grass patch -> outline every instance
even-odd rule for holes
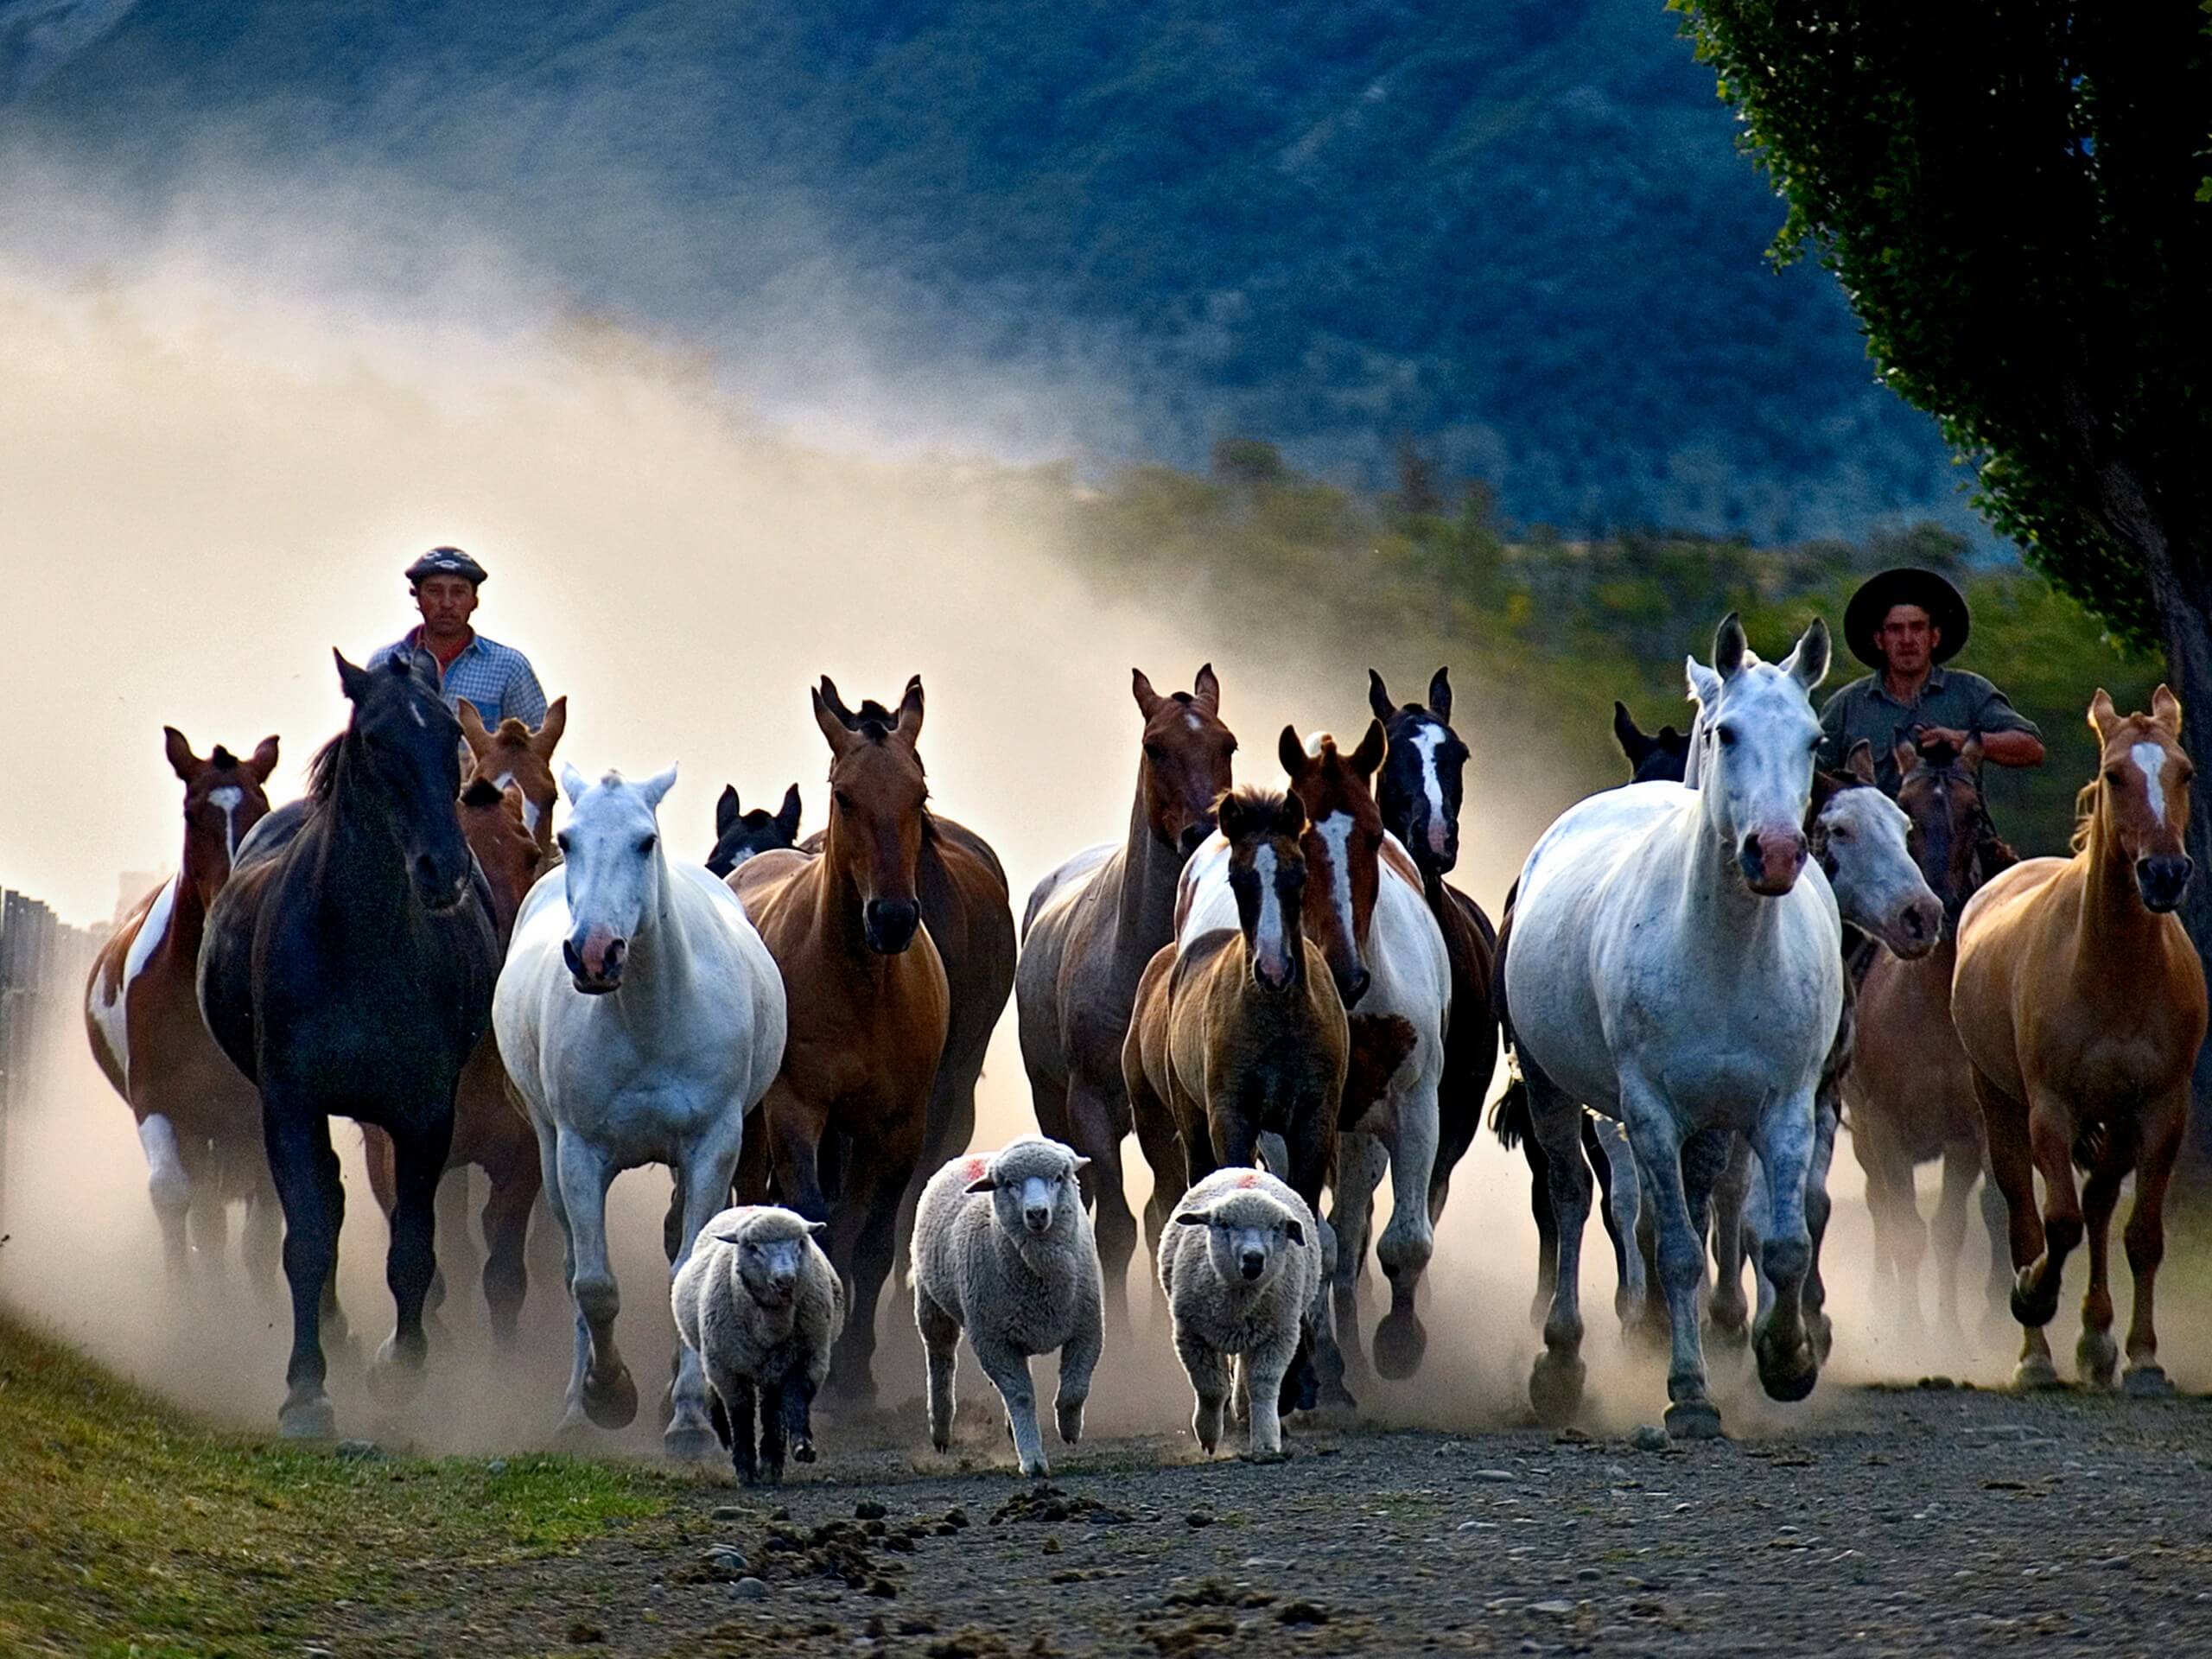
[[[682,1481],[652,1471],[554,1456],[512,1456],[496,1474],[485,1459],[341,1459],[330,1449],[264,1444],[214,1432],[0,1313],[0,1652],[156,1656],[298,1652],[302,1642],[440,1597],[454,1569],[487,1567],[572,1548],[619,1525],[663,1515],[683,1490]]]

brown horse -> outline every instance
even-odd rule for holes
[[[260,1097],[210,1039],[200,1014],[194,971],[208,907],[229,877],[235,849],[270,808],[264,788],[278,760],[279,739],[269,736],[243,761],[220,746],[202,760],[177,729],[164,728],[167,759],[185,788],[183,848],[178,873],[143,899],[98,951],[86,986],[86,1028],[96,1063],[133,1111],[149,1171],[149,1192],[162,1228],[167,1265],[172,1274],[182,1271],[188,1252],[188,1213],[205,1263],[213,1268],[226,1254],[228,1202],[246,1201],[246,1262],[258,1279],[273,1283],[283,1224],[263,1147]]]
[[[549,764],[566,729],[566,696],[553,699],[539,728],[533,731],[518,718],[505,718],[495,730],[487,730],[476,708],[465,698],[460,699],[457,712],[472,760],[472,777],[485,779],[502,791],[512,784],[522,791],[524,823],[548,860],[557,863],[552,840],[552,815],[559,788]]]
[[[1081,1173],[1085,1201],[1096,1209],[1095,1231],[1104,1273],[1108,1318],[1127,1329],[1128,1268],[1138,1230],[1123,1191],[1122,1144],[1134,1126],[1121,1060],[1139,981],[1156,952],[1173,939],[1177,883],[1186,858],[1213,831],[1213,804],[1229,787],[1236,740],[1219,717],[1220,686],[1210,664],[1198,671],[1192,691],[1160,696],[1141,671],[1133,671],[1133,695],[1144,721],[1137,784],[1127,835],[1122,845],[1093,847],[1065,862],[1035,887],[1027,906],[1015,987],[1019,1036],[1040,1130],[1090,1160]]]
[[[793,849],[759,853],[728,877],[778,964],[786,988],[789,1024],[783,1065],[747,1133],[738,1184],[742,1202],[779,1201],[810,1220],[829,1223],[828,1253],[851,1290],[850,1314],[832,1356],[831,1387],[850,1398],[872,1398],[876,1306],[893,1258],[898,1209],[922,1152],[931,1092],[949,1029],[950,995],[940,954],[923,924],[917,879],[926,820],[927,779],[915,749],[924,715],[918,682],[888,719],[865,715],[848,728],[820,690],[811,695],[816,720],[832,753],[829,821],[818,857]]]
[[[531,1217],[543,1185],[537,1134],[511,1097],[494,1033],[486,1030],[462,1071],[455,1098],[454,1130],[442,1193],[466,1189],[450,1177],[473,1165],[485,1170],[491,1189],[480,1218],[486,1249],[481,1281],[494,1338],[504,1346],[513,1343],[527,1286],[525,1249]],[[524,794],[517,784],[500,790],[480,774],[461,793],[460,816],[463,834],[488,883],[497,936],[504,951],[523,899],[543,868],[545,855],[530,829]],[[397,1175],[393,1142],[381,1128],[363,1126],[368,1174],[376,1199],[389,1218],[397,1203]],[[449,1255],[465,1231],[454,1230],[442,1249]],[[433,1305],[442,1297],[442,1274],[432,1288]]]
[[[1969,1067],[1951,1017],[1951,982],[1957,959],[1956,920],[1986,879],[2016,861],[1990,826],[1979,781],[1980,744],[1971,738],[1962,751],[1944,743],[1898,745],[1899,803],[1911,821],[1910,847],[1923,879],[1945,907],[1942,938],[1933,951],[1910,959],[1884,950],[1873,952],[1855,995],[1847,995],[1847,1017],[1855,1027],[1853,1058],[1841,1079],[1841,1094],[1874,1224],[1877,1283],[1893,1279],[1894,1291],[1882,1298],[1908,1332],[1920,1327],[1920,1267],[1929,1237],[1914,1193],[1916,1166],[1941,1159],[1943,1181],[1934,1224],[1940,1317],[1955,1331],[1958,1324],[1958,1262],[1967,1231],[1968,1198],[1986,1163],[1986,1135]],[[1982,1206],[1991,1226],[1993,1272],[2001,1287],[2006,1249],[2001,1200],[1991,1184]],[[1860,746],[1852,757],[1872,782],[1872,758]]]
[[[991,1038],[1014,987],[1017,947],[1007,878],[996,854],[984,839],[959,823],[934,813],[925,801],[915,878],[922,922],[943,963],[950,999],[947,1036],[931,1090],[921,1154],[899,1208],[897,1247],[904,1258],[921,1186],[946,1160],[969,1147],[976,1125],[976,1091]],[[850,731],[868,724],[891,725],[896,717],[874,700],[865,700],[857,714],[846,707],[826,676],[821,684],[825,704]],[[924,706],[921,680],[916,675],[905,691],[918,712]],[[809,850],[820,851],[821,835],[808,841]]]
[[[2088,711],[2101,750],[2099,775],[2085,790],[2073,857],[2027,860],[1987,882],[1961,918],[1952,1008],[1985,1118],[1993,1173],[2007,1202],[2015,1281],[2012,1306],[2025,1333],[2016,1380],[2029,1386],[2056,1380],[2044,1327],[2056,1314],[2064,1259],[2087,1234],[2091,1267],[2076,1363],[2084,1381],[2108,1386],[2116,1363],[2107,1274],[2107,1230],[2121,1184],[2132,1171],[2138,1185],[2124,1240],[2135,1287],[2125,1384],[2133,1395],[2171,1391],[2156,1357],[2154,1287],[2164,1249],[2163,1205],[2189,1111],[2192,1069],[2207,1027],[2207,991],[2202,965],[2175,913],[2193,872],[2185,848],[2191,766],[2180,744],[2180,702],[2161,685],[2149,714],[2120,717],[2101,689]],[[2045,1210],[2037,1214],[2034,1175],[2044,1177]],[[2089,1174],[2085,1192],[2075,1192],[2075,1161]]]

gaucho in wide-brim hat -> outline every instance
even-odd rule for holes
[[[1876,635],[1893,607],[1907,603],[1925,610],[1939,636],[1930,655],[1938,664],[1955,656],[1966,645],[1970,627],[1969,610],[1963,597],[1949,580],[1933,571],[1911,566],[1887,569],[1868,579],[1850,599],[1844,619],[1844,634],[1851,651],[1861,662],[1878,671],[1887,666],[1876,645]]]

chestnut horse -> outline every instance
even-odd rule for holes
[[[1897,746],[1898,803],[1912,823],[1912,850],[1924,879],[1944,906],[1941,939],[1932,952],[1908,957],[1886,950],[1873,953],[1853,1001],[1859,1041],[1840,1086],[1855,1154],[1866,1176],[1867,1205],[1874,1224],[1878,1299],[1905,1331],[1921,1326],[1920,1268],[1929,1238],[1914,1192],[1916,1165],[1942,1160],[1942,1190],[1934,1223],[1939,1316],[1955,1331],[1958,1322],[1958,1265],[1967,1230],[1967,1200],[1986,1165],[1986,1135],[1970,1069],[1952,1020],[1950,1006],[1958,917],[1985,881],[2017,861],[1991,828],[1979,781],[1980,740],[1971,738],[1961,751],[1944,743]],[[2002,1310],[2007,1251],[2002,1199],[1993,1181],[1984,1185],[1982,1210],[1989,1228],[1995,1304]],[[1872,782],[1872,760],[1861,747],[1853,753]]]
[[[511,1098],[495,1034],[487,1029],[463,1071],[455,1097],[454,1135],[446,1165],[448,1175],[473,1165],[485,1170],[491,1189],[480,1219],[486,1246],[481,1281],[494,1338],[504,1346],[512,1344],[527,1287],[525,1248],[531,1216],[543,1186],[538,1145],[529,1121]],[[489,886],[495,928],[503,952],[509,942],[520,904],[543,867],[544,855],[531,830],[523,791],[512,783],[503,791],[480,774],[462,791],[459,807],[463,834]],[[382,1129],[369,1125],[364,1134],[368,1174],[376,1199],[388,1217],[394,1212],[397,1193],[392,1141]],[[433,1284],[432,1306],[442,1296],[443,1274]],[[461,1186],[448,1179],[441,1193]]]
[[[218,1267],[226,1251],[228,1202],[246,1201],[246,1263],[260,1280],[274,1278],[282,1225],[262,1144],[259,1098],[207,1033],[196,999],[195,969],[208,909],[229,877],[237,845],[270,808],[264,788],[278,760],[278,738],[269,737],[244,761],[219,745],[202,760],[176,728],[164,728],[168,760],[185,788],[183,848],[178,873],[138,903],[96,956],[86,986],[86,1030],[96,1062],[134,1113],[149,1169],[149,1192],[162,1230],[167,1268],[181,1274],[188,1260],[188,1212],[206,1266]]]
[[[1298,798],[1250,789],[1224,794],[1217,810],[1221,830],[1187,866],[1179,898],[1178,940],[1158,951],[1141,982],[1123,1054],[1124,1075],[1140,1142],[1155,1176],[1146,1232],[1154,1249],[1182,1193],[1221,1166],[1255,1164],[1263,1134],[1281,1138],[1284,1179],[1316,1212],[1332,1169],[1350,1052],[1346,1016],[1321,950],[1304,935],[1306,812]],[[1328,1307],[1317,1291],[1314,1320],[1284,1382],[1283,1402],[1293,1408],[1314,1407],[1320,1398],[1310,1357],[1315,1338],[1325,1338]],[[1332,1348],[1319,1371],[1340,1387],[1343,1360]]]
[[[2124,1240],[2135,1287],[2125,1382],[2130,1394],[2162,1395],[2171,1390],[2157,1358],[2153,1290],[2164,1249],[2163,1206],[2190,1109],[2192,1070],[2207,1027],[2207,989],[2202,963],[2175,912],[2194,871],[2185,849],[2192,767],[2180,744],[2182,706],[2162,684],[2147,715],[2120,716],[2101,689],[2088,715],[2101,749],[2099,774],[2085,790],[2073,857],[2026,860],[1992,879],[1961,915],[1951,1007],[1983,1111],[1993,1173],[2008,1205],[2012,1260],[2018,1272],[2011,1305],[2025,1333],[2016,1380],[2031,1386],[2056,1380],[2044,1329],[2056,1312],[2064,1259],[2087,1235],[2091,1268],[2075,1358],[2083,1381],[2108,1387],[2117,1362],[2107,1274],[2107,1230],[2122,1182],[2133,1172],[2137,1192]],[[2034,1175],[2043,1175],[2045,1209],[2037,1215]],[[2076,1194],[2075,1161],[2089,1174],[2085,1192]]]
[[[742,1203],[777,1201],[813,1222],[828,1222],[827,1253],[850,1289],[849,1316],[833,1351],[830,1387],[850,1399],[872,1399],[877,1304],[893,1262],[899,1207],[923,1149],[931,1093],[947,1036],[950,997],[944,968],[922,919],[917,873],[925,832],[927,780],[915,747],[924,719],[918,681],[887,720],[867,716],[849,728],[820,689],[810,694],[816,721],[831,752],[830,817],[818,856],[792,849],[757,854],[728,877],[781,971],[788,998],[788,1033],[782,1065],[748,1128],[737,1185]]]
[[[514,785],[523,795],[523,823],[548,859],[556,861],[552,836],[552,816],[559,789],[550,763],[566,728],[566,696],[553,699],[540,726],[534,732],[518,718],[505,718],[495,730],[487,730],[474,706],[465,698],[459,699],[457,713],[472,760],[472,776],[486,779],[499,791]]]
[[[1135,794],[1123,844],[1093,846],[1062,864],[1035,887],[1026,907],[1015,989],[1020,1040],[1040,1130],[1090,1160],[1080,1173],[1086,1203],[1094,1206],[1109,1319],[1128,1326],[1128,1269],[1137,1240],[1137,1226],[1123,1191],[1122,1144],[1134,1126],[1121,1059],[1140,978],[1157,951],[1173,938],[1177,883],[1186,858],[1213,831],[1213,804],[1229,787],[1236,740],[1219,717],[1220,685],[1210,664],[1199,669],[1192,691],[1160,696],[1141,671],[1133,671],[1132,692],[1144,722]]]

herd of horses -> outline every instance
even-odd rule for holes
[[[495,1338],[517,1341],[531,1218],[542,1202],[558,1224],[576,1332],[564,1427],[628,1424],[639,1395],[617,1343],[606,1196],[621,1169],[662,1163],[675,1178],[662,1243],[672,1271],[728,1202],[780,1202],[817,1223],[852,1299],[828,1386],[850,1402],[873,1398],[876,1311],[928,1176],[969,1145],[985,1049],[1011,996],[1039,1128],[1081,1154],[1114,1332],[1126,1339],[1139,1221],[1125,1194],[1122,1149],[1133,1135],[1153,1174],[1142,1232],[1154,1247],[1179,1197],[1217,1166],[1266,1163],[1322,1215],[1323,1288],[1283,1393],[1288,1408],[1347,1408],[1369,1370],[1360,1302],[1370,1247],[1390,1292],[1372,1337],[1372,1375],[1410,1377],[1424,1360],[1423,1287],[1455,1170],[1481,1129],[1502,1048],[1510,1074],[1491,1121],[1529,1161],[1542,1344],[1529,1389],[1540,1419],[1568,1421],[1582,1396],[1580,1246],[1599,1185],[1625,1328],[1665,1338],[1671,1432],[1717,1433],[1703,1344],[1749,1341],[1766,1393],[1795,1401],[1812,1390],[1833,1338],[1818,1262],[1837,1127],[1847,1122],[1863,1166],[1893,1318],[1916,1321],[1927,1231],[1914,1199],[1915,1166],[1940,1159],[1939,1313],[1955,1323],[1959,1251],[1976,1179],[1993,1236],[1993,1290],[2023,1327],[2022,1383],[2056,1380],[2045,1338],[2067,1255],[2089,1244],[2080,1375],[2114,1381],[2107,1232],[2123,1180],[2135,1175],[2127,1388],[2160,1391],[2152,1308],[2163,1211],[2207,1012],[2203,973],[2179,925],[2190,779],[2175,698],[2123,718],[2101,691],[2089,713],[2101,752],[2071,858],[2018,860],[1989,824],[1974,744],[1904,743],[1897,799],[1881,794],[1864,744],[1836,775],[1815,767],[1829,638],[1817,620],[1780,662],[1761,661],[1732,615],[1688,671],[1695,721],[1649,737],[1615,706],[1632,780],[1571,807],[1531,849],[1498,925],[1454,885],[1466,760],[1446,672],[1403,704],[1370,672],[1371,721],[1357,744],[1280,734],[1281,788],[1234,787],[1237,748],[1212,668],[1165,695],[1135,671],[1135,786],[1125,835],[1067,858],[1030,893],[1017,931],[1007,876],[985,839],[935,810],[921,753],[924,688],[849,708],[826,677],[810,696],[830,761],[825,825],[802,842],[797,786],[769,813],[723,791],[705,865],[671,856],[656,812],[677,779],[553,771],[566,700],[535,730],[455,712],[404,658],[370,671],[336,658],[350,721],[315,759],[305,798],[270,809],[278,741],[200,757],[171,728],[167,755],[185,791],[181,861],[103,947],[86,989],[92,1051],[136,1116],[169,1268],[226,1256],[229,1205],[243,1201],[249,1267],[270,1280],[278,1248],[294,1313],[283,1431],[333,1433],[325,1350],[345,1197],[329,1119],[362,1123],[397,1318],[367,1377],[378,1395],[404,1398],[425,1365],[442,1179],[464,1164],[486,1173],[482,1288]],[[680,1351],[663,1405],[671,1455],[704,1457],[715,1441],[698,1357]]]

